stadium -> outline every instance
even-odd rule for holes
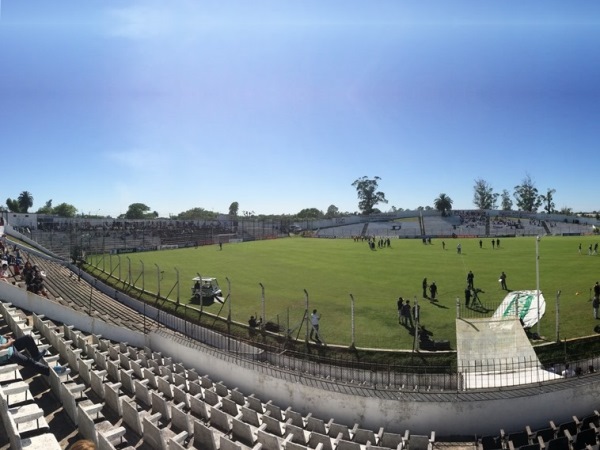
[[[333,243],[365,253],[384,255],[386,248],[366,249],[366,239],[405,253],[435,248],[440,275],[454,268],[438,256],[444,242],[445,258],[457,258],[456,241],[461,243],[466,254],[493,241],[502,249],[518,248],[547,239],[565,242],[587,266],[586,278],[597,272],[591,252],[597,218],[494,211],[456,211],[448,217],[433,211],[406,211],[369,217],[351,216],[319,221],[231,221],[226,216],[212,222],[88,220],[8,213],[4,218],[5,254],[12,269],[19,259],[30,262],[43,276],[43,289],[28,287],[19,269],[1,284],[3,326],[17,337],[32,335],[48,365],[60,364],[64,372],[51,370],[48,377],[37,375],[32,367],[9,364],[1,366],[3,442],[13,448],[63,448],[80,438],[92,439],[98,448],[209,449],[430,449],[437,446],[491,449],[524,447],[577,449],[597,445],[600,416],[596,403],[600,387],[597,373],[600,363],[593,351],[567,358],[566,345],[594,346],[593,328],[571,326],[569,312],[582,324],[592,313],[584,288],[585,301],[561,308],[563,329],[559,337],[559,294],[554,305],[552,279],[543,284],[547,307],[527,328],[519,320],[519,309],[502,316],[494,314],[501,301],[467,309],[455,289],[450,289],[448,307],[435,306],[433,299],[421,300],[422,312],[439,311],[449,319],[454,336],[444,335],[430,317],[426,328],[416,320],[412,335],[405,330],[398,348],[391,348],[383,322],[378,340],[368,341],[360,331],[361,310],[351,314],[352,334],[337,336],[325,331],[325,342],[309,341],[308,315],[314,305],[327,312],[327,305],[300,295],[301,320],[283,321],[271,329],[276,313],[264,308],[264,288],[244,310],[243,287],[227,286],[219,272],[222,291],[213,302],[191,302],[188,283],[198,267],[177,269],[177,282],[170,281],[165,265],[140,260],[146,254],[166,255],[183,249],[219,251],[224,243],[223,254],[273,243]],[[383,360],[352,357],[353,352],[364,354],[372,341],[385,352],[421,357],[418,369]],[[564,340],[565,354],[543,361],[534,348]],[[255,329],[247,328],[246,317],[253,311],[266,320]],[[392,303],[392,318],[395,323],[395,300],[382,292],[371,300]],[[529,289],[536,288],[532,270],[526,274]],[[527,248],[528,266],[540,259]],[[143,270],[130,269],[134,253]],[[427,330],[434,331],[434,343],[422,338]],[[428,356],[446,358],[429,367]],[[580,241],[586,244],[582,255],[574,248]],[[486,271],[483,265],[475,267],[478,279]],[[463,285],[464,267],[455,268]],[[410,256],[409,265],[418,265],[417,256]],[[516,261],[507,270],[522,271]],[[535,335],[541,324],[544,341]],[[351,320],[338,314],[339,323]],[[519,277],[509,271],[509,281]]]

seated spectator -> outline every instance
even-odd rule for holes
[[[8,282],[8,279],[12,277],[12,273],[10,271],[7,263],[3,263],[0,269],[0,279],[3,281]]]
[[[44,271],[40,270],[38,266],[33,266],[32,271],[26,279],[27,290],[34,293],[45,297],[50,298],[49,294],[44,285],[44,279],[47,277]]]
[[[31,367],[38,373],[48,376],[50,370],[43,358],[46,353],[46,350],[39,351],[39,350],[33,339],[30,335],[23,336],[15,340],[8,335],[0,336],[0,350],[8,350],[0,355],[0,365],[11,363],[17,364],[24,367]],[[66,369],[58,365],[53,368],[59,374],[64,373]]]
[[[34,273],[33,268],[30,262],[28,260],[24,265],[22,273],[23,278],[27,286],[28,285],[30,284],[33,278]]]
[[[567,378],[574,377],[576,374],[574,370],[570,368],[570,364],[566,364],[564,369],[561,374],[564,378]]]

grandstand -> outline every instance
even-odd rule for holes
[[[597,428],[600,424],[596,401],[600,385],[597,373],[587,373],[589,365],[598,370],[597,360],[585,361],[585,372],[576,377],[520,378],[518,383],[502,382],[500,386],[469,385],[460,371],[448,376],[380,372],[374,368],[338,367],[276,354],[204,329],[102,285],[69,262],[21,247],[46,273],[50,300],[24,290],[18,283],[0,283],[2,323],[16,334],[33,334],[41,347],[49,349],[48,364],[58,361],[69,368],[63,376],[52,373],[46,381],[34,376],[36,383],[49,387],[32,393],[21,380],[31,373],[12,365],[0,367],[0,413],[6,434],[4,442],[12,448],[63,448],[81,436],[95,441],[99,448],[298,449],[428,449],[452,439],[462,446],[505,449],[530,445],[573,450],[598,443]],[[466,336],[466,342],[474,342],[478,337]],[[557,374],[564,366],[550,368]]]

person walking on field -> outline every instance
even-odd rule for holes
[[[428,298],[427,291],[428,286],[427,279],[428,278],[424,278],[422,284],[423,298]]]

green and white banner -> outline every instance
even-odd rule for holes
[[[538,319],[542,317],[545,312],[546,306],[545,300],[540,290],[538,299],[537,290],[526,290],[522,291],[512,291],[506,296],[493,315],[494,318],[518,317],[522,320],[525,327],[531,327],[537,323]]]

